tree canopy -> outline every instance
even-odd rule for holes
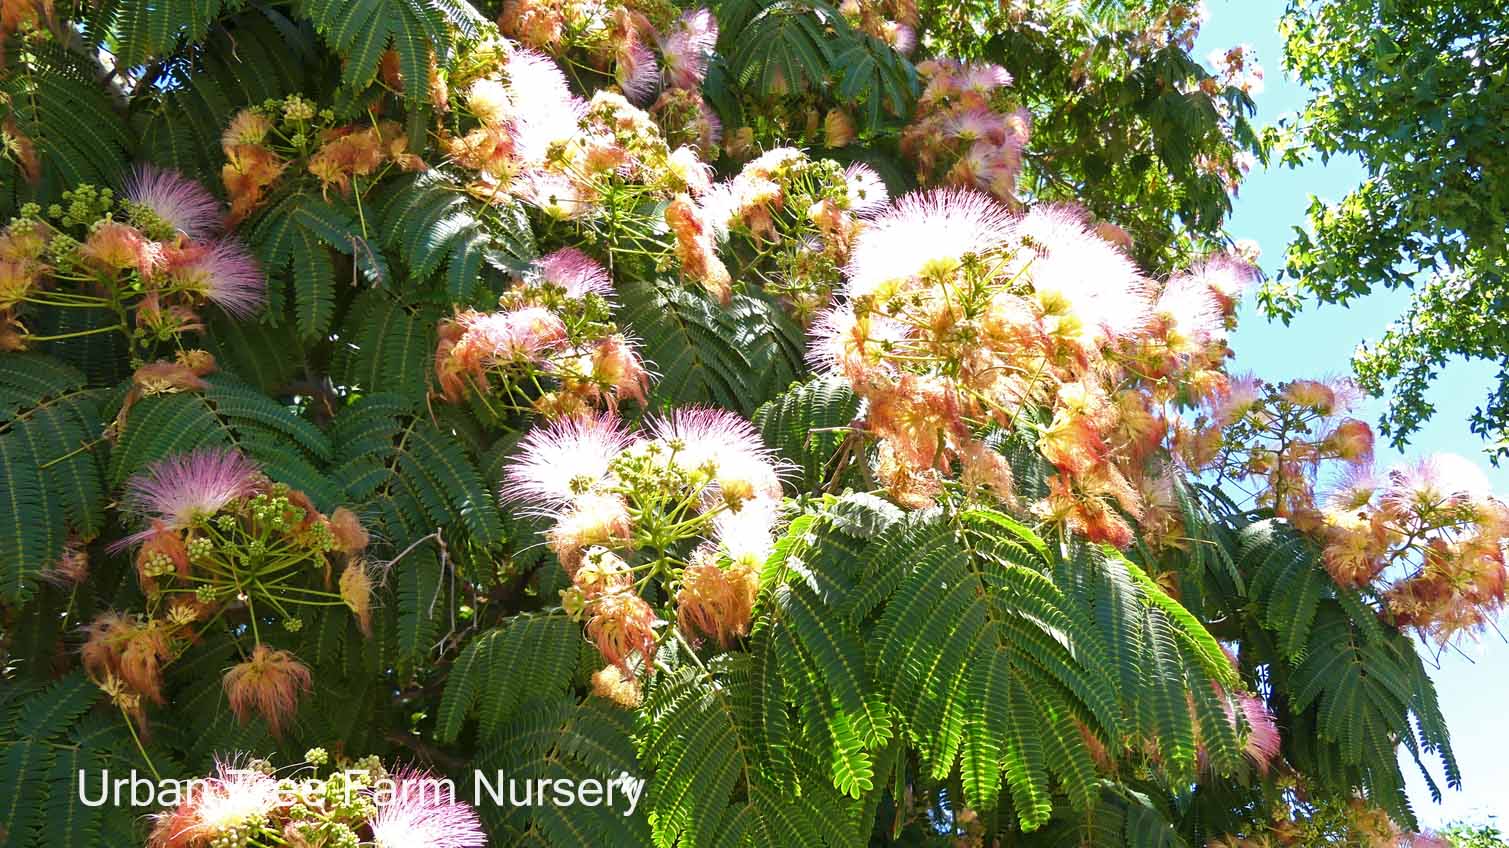
[[[1509,97],[1509,12],[1498,2],[1437,3],[1366,0],[1292,1],[1284,20],[1285,66],[1314,92],[1293,130],[1297,145],[1285,156],[1292,162],[1311,158],[1356,157],[1367,171],[1363,183],[1333,205],[1311,200],[1307,227],[1296,230],[1281,278],[1265,289],[1261,301],[1268,314],[1288,320],[1308,301],[1344,305],[1375,290],[1407,288],[1413,292],[1406,312],[1356,353],[1353,363],[1361,387],[1389,399],[1381,431],[1402,445],[1434,411],[1427,395],[1432,379],[1457,356],[1503,364],[1509,344],[1501,317],[1509,257],[1509,154],[1503,142],[1509,123],[1503,104]],[[1497,456],[1509,451],[1509,370],[1500,369],[1498,385],[1472,417],[1472,429],[1491,441]]]
[[[1259,67],[1242,47],[1195,61],[1200,3],[911,4],[905,0],[723,0],[710,8],[653,0],[4,1],[0,176],[0,840],[8,846],[473,848],[477,846],[1203,846],[1432,846],[1406,793],[1401,753],[1436,792],[1462,783],[1428,668],[1430,653],[1485,628],[1504,605],[1509,509],[1463,459],[1441,455],[1374,470],[1372,428],[1348,413],[1357,391],[1348,381],[1259,381],[1227,373],[1239,301],[1260,275],[1223,230],[1231,193],[1268,143],[1250,124]],[[103,770],[198,783],[143,806],[99,799]],[[463,790],[453,799],[423,788],[443,776]]]

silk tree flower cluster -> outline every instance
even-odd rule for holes
[[[0,234],[0,350],[20,350],[42,342],[98,333],[121,332],[131,339],[137,355],[148,356],[157,344],[202,328],[202,309],[211,304],[237,319],[253,317],[263,304],[265,281],[259,266],[237,240],[222,235],[225,216],[220,204],[204,187],[174,172],[144,165],[132,171],[119,197],[112,190],[83,183],[62,194],[62,202],[44,208],[28,203]],[[89,329],[50,335],[30,325],[29,310],[40,307],[78,309],[108,316],[110,323]]]
[[[472,193],[484,198],[499,192],[513,194],[560,218],[591,218],[604,186],[596,185],[603,176],[614,173],[629,181],[682,190],[705,183],[708,178],[687,173],[688,164],[698,161],[696,148],[680,144],[673,151],[660,127],[630,90],[598,89],[590,102],[574,94],[561,67],[551,58],[502,38],[479,41],[460,59],[449,81],[448,122],[441,136],[453,162],[480,175]],[[550,190],[575,184],[576,190],[549,202]]]
[[[921,62],[916,69],[925,82],[913,122],[901,133],[901,151],[916,163],[919,183],[926,185],[950,185],[979,189],[1005,202],[1014,201],[1017,175],[1021,172],[1023,151],[1029,139],[1032,118],[1024,108],[1013,108],[1008,90],[1012,81],[1009,73],[998,65],[987,63],[964,63],[942,57]]]
[[[1016,216],[995,200],[972,191],[940,190],[909,195],[870,220],[853,247],[840,302],[814,325],[810,359],[817,368],[844,378],[866,402],[863,425],[878,441],[877,476],[899,503],[922,507],[938,497],[955,470],[967,490],[988,490],[1007,504],[1016,501],[1010,465],[985,440],[991,430],[1026,433],[1057,473],[1048,478],[1049,496],[1030,506],[1046,521],[1096,540],[1126,546],[1133,536],[1129,519],[1143,516],[1148,497],[1169,491],[1168,440],[1181,406],[1224,390],[1225,334],[1238,290],[1254,272],[1237,262],[1214,260],[1159,284],[1142,276],[1122,250],[1099,236],[1082,213],[1068,207],[1044,206]]]
[[[302,163],[304,171],[313,176],[326,196],[332,191],[345,195],[374,183],[394,168],[406,171],[425,170],[425,162],[407,151],[408,141],[402,127],[395,121],[373,119],[367,124],[337,122],[334,111],[320,108],[304,97],[293,94],[281,100],[270,100],[237,113],[223,132],[221,142],[226,163],[222,168],[222,180],[231,203],[231,221],[240,221],[261,204],[268,190],[287,174],[290,167]]]
[[[699,93],[718,38],[717,20],[705,7],[681,12],[671,3],[602,4],[570,0],[507,0],[498,19],[499,31],[526,46],[557,58],[579,84],[600,79],[611,81],[631,103],[657,112],[687,107],[697,120],[708,119],[708,133],[700,146],[708,153],[715,151],[720,128]]]
[[[695,201],[710,185],[711,169],[689,143],[671,147],[666,138],[684,133],[662,112],[657,116],[670,128],[665,132],[655,117],[612,89],[600,89],[586,102],[573,94],[560,67],[548,57],[500,39],[479,41],[461,58],[450,81],[449,116],[440,137],[451,162],[473,176],[467,190],[484,202],[511,196],[539,210],[545,220],[546,238],[588,247],[608,259],[611,268],[630,262],[647,275],[677,272],[722,297],[730,288],[730,276],[714,252],[710,234],[700,239],[694,252],[683,249],[689,238],[666,240],[665,227],[684,234],[690,228],[706,233],[710,228],[695,216]]]
[[[749,162],[733,178],[714,184],[701,199],[702,218],[711,225],[725,261],[735,263],[738,278],[756,280],[764,291],[783,298],[797,318],[805,323],[830,302],[853,244],[863,226],[863,216],[884,207],[889,199],[885,185],[870,167],[857,163],[844,168],[831,160],[816,160],[793,148],[776,148]],[[688,231],[677,230],[678,239]],[[694,243],[684,249],[698,249]]]
[[[191,782],[176,806],[155,816],[146,848],[285,848],[290,845],[329,848],[483,848],[488,842],[476,810],[454,798],[444,782],[421,770],[406,767],[388,771],[375,756],[351,761],[332,757],[324,748],[315,748],[305,753],[306,763],[280,772],[264,760],[219,760],[212,775]]]
[[[899,53],[909,56],[916,47],[919,18],[916,0],[844,0],[839,6],[839,11],[858,29],[882,41]]]
[[[535,412],[550,417],[576,415],[597,407],[616,411],[621,399],[630,398],[644,404],[650,375],[633,346],[611,321],[612,284],[607,270],[576,248],[564,248],[539,259],[519,284],[499,298],[500,311],[486,313],[468,309],[441,323],[434,368],[441,398],[453,404],[474,396],[494,418],[503,419],[515,413]]]
[[[90,625],[82,659],[86,670],[126,714],[145,728],[144,701],[162,704],[161,673],[198,635],[223,620],[235,633],[244,610],[244,633],[253,643],[244,660],[226,672],[223,682],[230,707],[243,721],[258,713],[277,735],[311,686],[310,671],[292,655],[263,642],[261,619],[275,615],[290,632],[301,628],[300,608],[343,605],[352,611],[364,632],[370,632],[371,580],[360,557],[369,538],[356,516],[344,507],[325,517],[301,492],[267,480],[253,464],[234,450],[204,448],[158,461],[128,481],[124,507],[146,521],[147,527],[115,544],[115,550],[135,549],[136,574],[147,604],[141,614],[104,613]]]
[[[679,627],[688,640],[712,639],[723,646],[746,634],[761,567],[770,550],[781,494],[778,465],[750,423],[728,411],[691,407],[652,420],[642,432],[632,434],[615,416],[603,414],[569,418],[535,428],[521,441],[516,460],[507,468],[502,499],[535,511],[550,522],[546,542],[571,577],[573,585],[561,594],[566,612],[585,619],[587,632],[607,662],[619,669],[598,681],[601,688],[649,674],[658,642],[659,613],[646,598],[673,598]]]
[[[1483,629],[1504,606],[1506,581],[1504,546],[1509,539],[1509,506],[1494,496],[1484,475],[1469,461],[1453,455],[1435,455],[1376,472],[1373,466],[1373,433],[1365,422],[1344,416],[1356,392],[1349,384],[1302,380],[1271,386],[1248,380],[1235,383],[1232,392],[1212,412],[1213,426],[1187,443],[1197,463],[1221,442],[1206,466],[1235,485],[1256,484],[1255,499],[1321,543],[1323,562],[1337,584],[1375,594],[1395,625],[1411,627],[1443,644],[1459,635]]]
[[[1285,848],[1326,844],[1375,848],[1452,848],[1453,842],[1430,831],[1414,832],[1401,829],[1385,811],[1359,797],[1338,801],[1308,801],[1302,806],[1285,806],[1275,810],[1273,820],[1260,825],[1244,835],[1227,834],[1211,839],[1207,848]],[[1278,781],[1278,788],[1305,799],[1304,789],[1296,776],[1284,775]]]

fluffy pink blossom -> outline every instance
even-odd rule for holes
[[[716,20],[707,8],[685,11],[660,41],[667,85],[677,88],[698,89],[707,73],[709,60],[718,38],[718,28]]]
[[[1249,733],[1244,748],[1244,752],[1262,772],[1266,773],[1268,768],[1280,752],[1281,738],[1276,723],[1265,702],[1257,696],[1250,693],[1244,693],[1238,696],[1240,710]]]
[[[265,276],[254,258],[240,243],[232,239],[223,239],[201,247],[191,248],[185,252],[184,259],[174,264],[171,273],[175,285],[198,293],[233,317],[240,319],[250,318],[260,310],[265,301]]]
[[[542,164],[551,143],[571,138],[578,130],[578,125],[585,111],[585,103],[572,93],[564,75],[557,64],[545,54],[520,48],[511,54],[507,67],[507,94],[513,108],[512,135],[516,153],[525,163]]]
[[[694,468],[709,465],[715,469],[715,479],[722,496],[733,502],[741,502],[753,498],[779,498],[781,493],[777,467],[771,450],[765,446],[759,434],[748,420],[728,410],[705,407],[684,407],[653,421],[649,427],[653,435],[666,442],[675,441],[681,445],[676,462],[683,467]]]
[[[963,90],[986,94],[998,88],[1009,86],[1013,81],[1010,73],[1002,66],[992,63],[977,63],[965,66],[958,77],[958,85]]]
[[[231,502],[255,493],[261,475],[256,466],[234,449],[210,446],[185,454],[177,454],[157,461],[129,480],[126,487],[125,504],[130,511],[161,521],[174,530],[189,526],[196,517],[212,515]]]
[[[988,254],[1004,246],[1013,236],[1012,222],[1007,209],[985,195],[966,190],[942,189],[908,194],[889,209],[875,216],[856,240],[846,272],[848,281],[846,293],[852,298],[873,294],[887,283],[918,276],[929,271],[953,269],[965,254]]]
[[[535,269],[541,281],[563,288],[569,297],[580,298],[592,293],[610,300],[614,292],[612,281],[608,272],[602,265],[582,251],[573,247],[566,247],[548,254],[535,262]]]
[[[714,519],[714,531],[719,544],[730,559],[758,567],[763,564],[773,548],[773,530],[778,519],[779,501],[772,498],[757,498],[744,504],[736,511],[726,511],[718,514]]]
[[[200,184],[181,175],[177,171],[159,168],[149,164],[135,166],[125,184],[123,195],[126,200],[147,207],[160,218],[191,239],[202,240],[220,231],[225,220],[219,201]]]
[[[193,783],[187,795],[176,808],[158,815],[147,844],[151,848],[204,844],[208,844],[236,830],[254,828],[266,822],[268,815],[281,803],[278,780],[233,761],[217,759],[214,777]]]
[[[513,193],[521,200],[535,207],[556,220],[573,220],[587,216],[595,210],[597,197],[590,187],[564,174],[544,171],[532,171],[523,175],[514,186]]]
[[[1097,328],[1110,339],[1138,336],[1148,327],[1151,309],[1151,287],[1128,256],[1109,242],[1094,234],[1081,211],[1065,205],[1044,205],[1035,207],[1017,222],[1017,234],[1032,257],[1026,268],[1040,300],[1061,303],[1086,327]]]
[[[844,173],[846,184],[849,211],[859,214],[872,213],[886,206],[889,200],[888,190],[880,175],[871,167],[861,162],[855,162],[847,166]]]
[[[1261,271],[1253,264],[1234,254],[1222,253],[1208,258],[1188,269],[1185,274],[1207,285],[1221,301],[1224,309],[1229,312],[1245,291],[1261,279]]]
[[[1423,509],[1464,506],[1473,501],[1491,496],[1491,486],[1484,472],[1475,464],[1459,455],[1444,453],[1438,453],[1389,470],[1381,494],[1381,504],[1395,514],[1403,515]]]
[[[1225,336],[1225,326],[1222,307],[1211,287],[1199,276],[1179,274],[1170,278],[1156,301],[1155,311],[1164,321],[1171,340],[1202,345],[1222,340]]]
[[[610,463],[629,446],[631,437],[615,415],[602,414],[561,419],[533,429],[520,442],[516,460],[506,471],[501,496],[504,501],[525,504],[543,512],[554,512],[569,504],[575,496],[602,482],[608,476]]]
[[[1263,382],[1253,374],[1245,374],[1232,377],[1229,381],[1226,392],[1218,397],[1211,405],[1210,413],[1213,420],[1223,427],[1232,423],[1247,413],[1262,396]]]
[[[1006,142],[1008,138],[1007,116],[983,107],[976,107],[952,113],[944,120],[942,129],[946,134],[960,139],[974,141],[983,141],[998,145]]]
[[[910,336],[909,328],[900,321],[872,312],[862,320],[857,317],[852,307],[847,304],[824,311],[817,316],[809,332],[810,342],[806,358],[813,369],[821,373],[841,375],[855,382],[877,365],[879,354],[889,346],[898,345]]]
[[[625,98],[634,105],[643,106],[652,101],[660,87],[660,69],[652,50],[636,38],[632,38],[619,52],[615,69],[615,79]]]
[[[505,362],[522,359],[533,360],[543,352],[556,347],[566,340],[566,328],[560,317],[550,310],[535,305],[511,311],[490,313],[468,312],[459,317],[464,333],[458,347],[464,347],[481,354],[486,361]]]
[[[409,769],[393,774],[391,790],[380,786],[375,796],[378,811],[369,821],[375,848],[484,848],[487,844],[487,838],[476,812],[467,804],[457,801],[447,783],[433,778],[425,772]]]

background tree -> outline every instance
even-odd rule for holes
[[[1453,356],[1502,362],[1509,344],[1504,335],[1502,293],[1509,268],[1509,157],[1501,141],[1509,124],[1499,104],[1509,93],[1504,67],[1509,54],[1509,16],[1501,3],[1292,2],[1283,21],[1287,67],[1315,92],[1293,129],[1296,144],[1284,154],[1289,161],[1354,155],[1368,172],[1363,184],[1333,206],[1312,201],[1307,229],[1297,229],[1281,278],[1265,288],[1260,300],[1268,314],[1288,320],[1308,300],[1343,305],[1376,289],[1412,288],[1411,306],[1382,335],[1359,350],[1353,363],[1360,385],[1371,394],[1390,398],[1381,431],[1402,445],[1433,410],[1426,396],[1430,381]],[[1509,372],[1500,370],[1499,385],[1472,417],[1472,429],[1491,440],[1499,456],[1509,449]]]

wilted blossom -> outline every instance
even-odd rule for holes
[[[311,670],[287,651],[271,648],[264,644],[256,644],[250,658],[235,665],[224,673],[223,684],[230,708],[244,724],[255,714],[263,718],[273,735],[278,737],[296,713],[300,696],[312,690]]]

